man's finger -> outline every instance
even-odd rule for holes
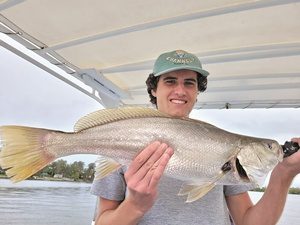
[[[161,143],[157,141],[155,142],[154,142],[149,145],[136,156],[130,164],[126,173],[128,175],[126,176],[131,176],[137,172],[140,168],[149,158],[158,147]]]
[[[165,152],[161,157],[159,160],[157,165],[154,166],[156,167],[152,169],[153,173],[151,177],[151,179],[149,183],[149,189],[156,188],[162,176],[169,161],[174,152],[172,148],[168,147]]]
[[[135,179],[138,181],[144,182],[144,183],[148,185],[151,179],[151,174],[150,176],[146,176],[149,172],[152,173],[153,167],[156,163],[157,164],[160,159],[165,152],[168,147],[167,145],[163,143],[164,144],[159,145],[148,159],[139,169],[134,175]]]

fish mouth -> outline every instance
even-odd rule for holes
[[[236,158],[235,161],[235,166],[238,173],[241,179],[246,182],[250,182],[250,178],[249,178],[247,173],[241,164],[238,158]]]

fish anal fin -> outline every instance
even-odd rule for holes
[[[186,195],[188,196],[186,202],[188,203],[193,202],[201,198],[205,195],[211,190],[215,187],[215,183],[213,183],[209,182],[211,183],[206,183],[198,185],[194,184],[187,184],[183,185],[179,193],[177,194],[181,196]]]
[[[120,164],[114,160],[109,158],[101,157],[101,156],[97,159],[96,164],[95,179],[101,179],[110,174],[116,170],[122,165]]]

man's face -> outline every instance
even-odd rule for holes
[[[172,116],[180,117],[184,117],[189,115],[189,114],[193,108],[197,98],[198,89],[197,84],[197,73],[193,71],[189,70],[178,70],[161,75],[158,82],[156,91],[152,91],[153,96],[157,97],[157,107],[159,111],[166,113]]]

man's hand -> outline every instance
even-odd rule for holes
[[[298,174],[300,173],[300,150],[292,155],[285,158],[282,163],[281,163],[278,165],[284,169],[283,171],[287,173],[287,176],[289,176],[292,178]],[[300,138],[292,138],[291,141],[293,142],[297,142],[300,146]]]
[[[125,200],[131,203],[139,211],[143,214],[147,212],[153,205],[157,197],[157,187],[159,182],[168,163],[170,158],[173,154],[173,150],[164,143],[157,142],[153,142],[142,151],[136,157],[129,166],[128,170],[125,174],[125,178],[129,192],[129,194]]]

